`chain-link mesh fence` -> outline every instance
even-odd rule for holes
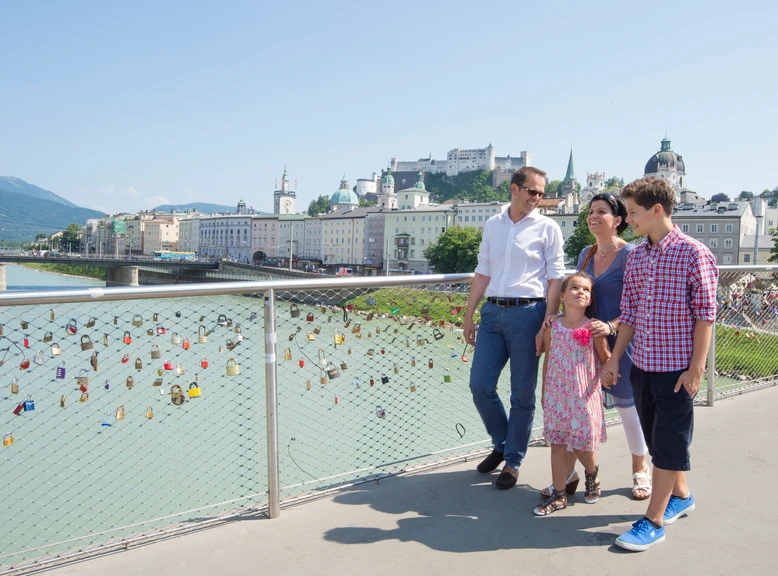
[[[253,296],[239,296],[226,284],[222,295],[11,307],[0,307],[0,422],[8,445],[2,450],[3,497],[6,503],[0,530],[0,564],[15,565],[66,551],[83,550],[210,521],[266,504],[268,491],[265,406],[265,340],[262,290],[252,283]],[[473,349],[465,345],[461,329],[469,286],[459,275],[454,283],[423,278],[351,280],[324,289],[293,282],[264,283],[275,289],[280,497],[288,502],[342,485],[487,450],[490,444],[468,390]],[[725,395],[775,382],[778,371],[778,297],[773,271],[721,270],[719,320],[716,330],[716,395]],[[509,369],[501,375],[498,392],[508,406]],[[539,438],[543,413],[536,411],[533,438]],[[172,386],[180,386],[183,403],[171,396]],[[89,376],[84,403],[80,379]]]

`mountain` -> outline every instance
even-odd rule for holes
[[[7,176],[0,176],[0,191],[3,191],[22,194],[31,197],[53,202],[78,209],[77,205],[49,191],[28,183],[18,178]]]
[[[16,242],[26,242],[34,240],[37,233],[44,233],[49,234],[66,228],[71,223],[84,224],[87,219],[104,217],[103,213],[93,210],[83,208],[69,204],[63,205],[64,200],[58,202],[29,196],[23,193],[0,191],[0,241],[5,240]],[[58,196],[30,185],[26,185],[58,198]]]
[[[222,213],[236,213],[236,207],[209,203],[197,202],[193,202],[195,203],[173,205],[171,204],[161,205],[152,209],[155,211],[177,211],[184,212],[187,210],[197,210],[205,214]],[[258,214],[263,214],[266,212],[254,211]]]

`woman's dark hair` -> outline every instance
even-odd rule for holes
[[[621,221],[617,227],[617,233],[620,235],[628,226],[626,221],[627,217],[627,213],[626,206],[622,198],[606,192],[595,195],[589,202],[589,207],[591,210],[591,206],[594,201],[603,201],[609,206],[612,213],[615,216],[621,217]]]

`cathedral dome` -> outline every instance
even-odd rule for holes
[[[419,170],[418,175],[417,181],[414,186],[415,189],[420,190],[426,190],[426,188],[423,179],[423,174],[421,170]]]
[[[661,150],[652,156],[648,161],[645,167],[644,174],[654,174],[664,170],[674,170],[685,175],[685,165],[681,156],[672,151],[670,147],[671,141],[665,137],[661,142]]]
[[[339,204],[346,204],[359,205],[359,199],[355,192],[350,187],[345,175],[341,181],[340,188],[333,193],[330,201],[332,205]]]
[[[394,178],[392,175],[391,171],[391,167],[388,167],[385,175],[382,180],[383,185],[384,184],[390,184],[394,185]]]

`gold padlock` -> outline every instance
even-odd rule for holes
[[[334,344],[337,345],[343,344],[343,339],[342,335],[338,332],[336,332],[334,336]]]
[[[154,414],[152,406],[148,406],[146,413],[146,417],[147,419],[151,419],[153,418]]]
[[[51,332],[46,332],[43,338],[43,342],[46,343],[51,342],[53,339],[53,333]]]
[[[67,397],[64,395],[62,395],[60,400],[60,404],[61,408],[66,408],[67,401]]]
[[[18,394],[19,392],[18,380],[17,378],[13,378],[11,383],[10,388],[12,394]]]
[[[132,326],[138,327],[142,325],[143,321],[141,315],[137,314],[138,315],[134,315],[132,322],[131,321]]]
[[[103,344],[105,347],[109,346],[108,335],[107,333],[104,333],[103,340]]]
[[[350,346],[349,345],[347,352],[350,356],[352,354],[352,350]]]
[[[53,309],[50,309],[50,319],[51,321],[55,320],[55,313]]]
[[[320,380],[320,384],[322,385],[326,385],[329,381],[326,372],[323,372],[321,377]]]
[[[411,358],[410,365],[413,367],[417,366],[416,365],[415,357],[413,355]]]
[[[306,389],[309,390],[311,389],[311,386],[310,379],[307,379],[306,382]]]
[[[143,362],[142,362],[141,358],[136,358],[134,365],[136,370],[141,370],[143,366]]]
[[[161,357],[161,353],[159,345],[155,344],[151,346],[151,359],[153,360],[162,358]]]
[[[198,329],[198,342],[199,344],[203,344],[207,343],[207,333],[206,329],[204,325],[200,325]]]
[[[91,328],[95,326],[96,322],[96,318],[92,317],[90,317],[87,322],[86,324],[86,328]]]
[[[88,392],[83,392],[80,397],[79,402],[84,403],[88,401],[89,400],[89,396]]]
[[[88,350],[93,349],[93,344],[91,341],[90,337],[87,335],[82,335],[81,337],[80,344],[81,350],[84,351]]]
[[[129,390],[130,389],[134,387],[134,380],[133,376],[128,376],[126,380],[126,386]]]
[[[377,326],[376,329],[376,334],[379,335],[381,334],[381,330],[380,327]]]
[[[116,420],[123,420],[125,416],[125,410],[123,405],[119,405],[117,409],[115,414]]]
[[[153,322],[158,322],[159,318],[159,317],[158,313],[154,312],[152,318]]]
[[[3,447],[7,447],[11,446],[14,442],[14,438],[12,434],[9,433],[4,435],[3,440]]]
[[[171,397],[171,401],[174,405],[179,406],[183,404],[185,400],[181,386],[177,384],[171,386],[171,392],[170,390]]]
[[[398,372],[398,365],[395,363],[393,367],[393,370],[396,375]]]
[[[291,349],[287,347],[286,349],[285,347],[284,356],[285,360],[292,360],[292,356]]]
[[[226,365],[226,374],[229,376],[235,376],[240,374],[240,368],[235,358],[229,358]]]
[[[410,392],[416,392],[417,389],[415,384],[412,384],[410,387]]]
[[[320,334],[321,330],[321,328],[320,326],[316,326],[313,331],[314,334],[316,335]]]
[[[341,369],[345,371],[346,369],[347,371],[347,365],[345,361],[342,361],[340,367],[341,365]]]
[[[307,340],[310,342],[311,342],[316,340],[316,337],[312,332],[308,331],[306,333]]]

